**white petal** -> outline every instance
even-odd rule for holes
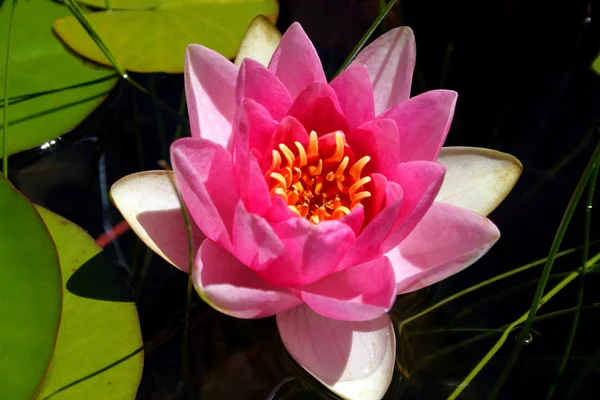
[[[301,366],[333,392],[345,399],[378,400],[384,396],[391,382],[394,368],[395,352],[395,337],[393,325],[387,314],[371,321],[357,322],[334,320],[318,315],[305,305],[303,305],[277,315],[276,320],[283,343],[289,353]]]
[[[187,272],[189,268],[188,240],[184,220],[181,212],[179,200],[171,179],[173,172],[161,171],[146,171],[126,176],[115,183],[111,188],[110,194],[113,202],[133,230],[144,243],[168,262],[180,269]],[[193,223],[194,252],[198,248],[204,237],[197,227]]]
[[[244,58],[251,58],[267,67],[270,60],[282,37],[281,33],[269,19],[262,15],[257,15],[251,22],[241,42],[234,64],[239,67]]]
[[[510,192],[516,183],[522,171],[522,164],[512,155],[484,148],[457,147],[443,147],[437,161],[446,167],[447,171],[441,188],[435,200],[468,209],[485,216],[494,210]]]

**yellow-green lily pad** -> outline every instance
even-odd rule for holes
[[[596,73],[600,75],[600,53],[595,59],[592,64],[592,68]]]
[[[249,24],[256,15],[263,14],[274,21],[278,14],[278,5],[276,0],[180,0],[161,2],[157,7],[147,10],[117,11],[103,11],[86,14],[87,18],[121,65],[129,71],[150,73],[155,72],[182,73],[184,66],[184,55],[186,46],[191,43],[197,43],[208,47],[231,59],[235,57],[242,38]],[[87,34],[74,17],[65,17],[57,20],[54,25],[55,32],[74,51],[87,58],[106,65],[111,65],[92,39]]]
[[[56,19],[71,14],[65,6],[49,0],[29,0],[18,2],[12,34],[9,72],[8,143],[8,155],[38,146],[65,133],[76,126],[100,104],[114,86],[117,80],[114,70],[93,64],[73,54],[53,35],[52,24]],[[4,92],[4,81],[6,61],[7,29],[10,15],[9,11],[12,1],[2,1],[0,11],[0,148],[2,147]]]
[[[142,340],[136,308],[122,271],[116,265],[105,258],[100,248],[90,236],[75,224],[45,209],[38,207],[39,212],[47,226],[56,244],[63,276],[64,292],[62,318],[54,355],[45,381],[36,399],[71,400],[101,400],[105,399],[124,400],[135,399],[143,368]]]
[[[110,8],[116,10],[148,9],[156,6],[164,0],[109,0]],[[103,9],[107,9],[107,0],[77,0],[78,3],[84,4],[93,7]]]
[[[55,344],[60,321],[62,292],[61,275],[57,253],[51,237],[42,219],[32,204],[13,187],[4,176],[0,174],[0,325],[0,397],[4,399],[31,399],[35,394],[43,379],[51,359]]]

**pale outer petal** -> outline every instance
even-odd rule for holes
[[[171,179],[173,172],[161,171],[147,171],[129,175],[119,180],[111,187],[110,194],[112,200],[132,229],[141,240],[155,252],[176,267],[186,272],[189,270],[188,240],[184,221],[181,212],[179,200]],[[194,245],[194,252],[205,237],[192,221]]]
[[[244,58],[250,58],[255,60],[266,66],[267,66],[282,37],[281,33],[271,21],[263,15],[258,15],[251,22],[241,42],[234,64],[239,67]]]
[[[516,183],[522,171],[522,164],[512,155],[493,150],[482,148],[460,147],[442,147],[437,161],[446,167],[446,174],[440,190],[435,200],[441,202],[447,203],[474,211],[481,215],[487,215],[495,209],[510,192]]]
[[[380,400],[385,394],[391,382],[394,366],[396,342],[393,325],[387,313],[371,321],[355,322],[334,320],[318,315],[304,304],[285,312],[277,314],[276,318],[279,331],[284,345],[290,354],[301,366],[333,392],[345,399],[355,400]]]
[[[373,87],[375,114],[378,115],[408,99],[410,95],[412,78],[416,57],[416,49],[413,31],[408,27],[404,26],[390,30],[375,40],[359,53],[353,62],[366,65],[368,69]]]

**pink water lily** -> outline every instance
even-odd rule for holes
[[[405,26],[391,30],[366,47],[343,73],[328,83],[314,47],[300,25],[294,23],[281,38],[259,19],[246,38],[269,38],[244,40],[236,65],[210,49],[190,44],[186,54],[186,90],[192,137],[175,141],[170,148],[176,184],[192,218],[196,253],[192,279],[200,296],[217,310],[238,318],[261,318],[275,315],[285,349],[309,372],[343,398],[380,399],[391,382],[395,353],[394,329],[387,314],[397,295],[423,288],[456,273],[479,259],[500,238],[499,230],[485,217],[513,188],[522,167],[512,156],[490,150],[467,148],[442,149],[453,115],[457,94],[448,90],[433,90],[409,99],[416,49],[412,31]],[[176,195],[166,172],[155,171],[132,175],[114,184],[111,193],[114,201],[137,234],[159,254],[182,271],[188,271],[187,238]]]

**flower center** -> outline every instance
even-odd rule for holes
[[[299,142],[294,142],[297,151],[297,155],[287,146],[283,143],[278,146],[279,150],[273,150],[271,166],[264,175],[271,193],[284,199],[290,209],[299,216],[307,219],[314,224],[325,220],[338,219],[350,213],[355,207],[362,206],[361,201],[366,198],[372,196],[370,192],[361,189],[366,184],[371,181],[371,177],[361,177],[362,170],[370,160],[370,156],[364,156],[349,167],[349,157],[344,155],[345,138],[340,131],[333,133],[335,140],[335,150],[331,156],[324,158],[319,154],[319,146],[316,132],[311,131],[307,149]]]

